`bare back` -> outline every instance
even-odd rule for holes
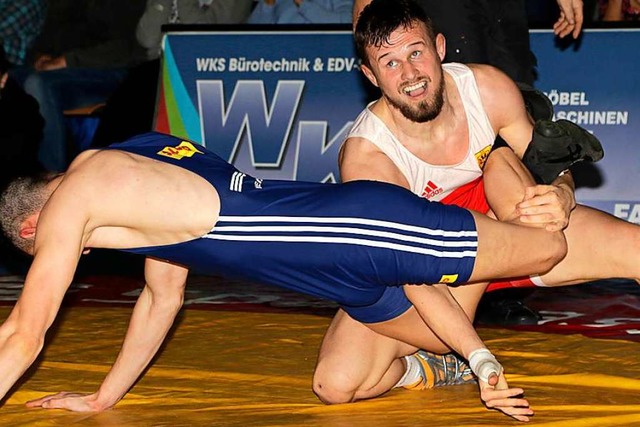
[[[73,163],[43,211],[57,222],[70,215],[75,216],[70,210],[74,207],[81,212],[86,221],[83,238],[85,247],[116,248],[125,248],[167,244],[188,240],[201,236],[211,229],[217,220],[220,204],[217,192],[206,180],[188,170],[166,163],[118,150],[93,150],[81,154]]]

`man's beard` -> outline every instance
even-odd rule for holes
[[[444,102],[444,79],[441,79],[439,86],[435,88],[432,102],[425,100],[419,102],[417,106],[415,106],[397,101],[391,98],[387,97],[387,99],[392,106],[401,112],[402,115],[413,122],[422,123],[430,121],[436,118],[441,112]]]

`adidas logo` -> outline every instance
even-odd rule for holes
[[[423,191],[421,195],[421,197],[428,199],[430,199],[442,193],[443,189],[431,181],[428,181],[428,182]]]
[[[229,189],[231,191],[241,192],[243,183],[246,176],[246,174],[239,172],[235,171],[232,175],[230,182]]]

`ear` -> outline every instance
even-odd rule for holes
[[[35,238],[36,230],[39,216],[39,212],[29,215],[21,224],[19,231],[19,236],[25,240],[29,240]]]
[[[4,73],[0,78],[0,89],[4,88],[6,84],[8,77],[8,73]]]
[[[438,33],[435,40],[436,48],[436,50],[441,61],[443,61],[446,54],[446,40],[443,34],[442,33]]]
[[[361,69],[363,73],[367,78],[374,86],[379,87],[377,80],[371,69],[367,66],[363,64],[362,63],[361,68]]]

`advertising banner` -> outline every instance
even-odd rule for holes
[[[156,123],[156,129],[200,142],[245,172],[261,178],[315,181],[338,181],[337,151],[354,119],[366,103],[366,88],[357,63],[349,28],[342,31],[297,31],[168,33],[164,41],[162,79]]]
[[[531,31],[532,49],[538,60],[538,73],[537,88],[545,92],[554,104],[555,118],[571,120],[595,134],[602,142],[605,152],[603,160],[593,165],[576,168],[575,175],[578,188],[575,194],[579,202],[608,212],[634,223],[640,223],[640,80],[637,75],[640,64],[640,50],[636,49],[640,42],[640,29],[617,29],[613,30],[586,30],[578,43],[564,47],[547,31]]]
[[[337,155],[339,147],[356,116],[378,93],[360,74],[349,26],[339,29],[275,30],[263,31],[170,31],[165,34],[163,45],[163,62],[156,117],[156,129],[202,143],[246,173],[262,178],[314,181],[338,181]],[[565,47],[561,46],[550,31],[531,31],[532,48],[538,60],[538,79],[536,86],[547,94],[554,104],[556,117],[570,120],[593,132],[605,146],[605,158],[599,163],[576,168],[577,196],[579,202],[599,208],[632,222],[640,223],[640,187],[637,182],[640,175],[640,110],[640,84],[636,73],[640,58],[640,30],[586,30],[579,42]]]

